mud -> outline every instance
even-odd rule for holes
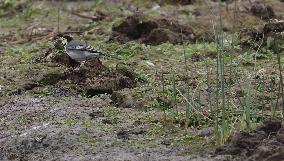
[[[269,121],[266,122],[255,130],[250,132],[242,132],[237,134],[231,138],[231,143],[217,149],[216,152],[217,155],[230,155],[234,156],[240,160],[247,160],[270,161],[283,160],[280,158],[284,158],[283,154],[284,146],[284,126],[283,122],[279,121]]]
[[[182,25],[177,22],[173,20],[164,19],[160,19],[147,21],[143,21],[142,15],[133,15],[135,16],[130,16],[125,19],[122,23],[117,26],[113,27],[113,38],[122,43],[132,40],[136,40],[143,43],[151,45],[157,45],[162,43],[169,42],[175,44],[186,42],[193,42],[195,39],[195,34],[193,30],[190,26]]]
[[[174,160],[187,160],[191,158],[177,154],[185,147],[179,145],[174,145],[160,146],[160,141],[148,144],[148,139],[143,135],[148,132],[147,123],[136,118],[132,120],[122,118],[129,117],[142,114],[136,110],[128,110],[124,112],[118,110],[113,107],[108,108],[109,104],[111,100],[107,98],[97,97],[93,99],[86,99],[69,95],[68,98],[64,96],[58,96],[53,94],[43,97],[35,97],[26,92],[25,96],[13,96],[13,98],[6,100],[0,111],[1,120],[0,139],[0,160],[118,160],[126,159],[137,160],[163,160],[167,159]]]

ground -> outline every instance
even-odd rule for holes
[[[283,160],[284,139],[283,132],[281,90],[278,67],[283,61],[284,41],[283,2],[279,0],[243,2],[237,0],[235,4],[228,1],[221,3],[221,27],[219,3],[212,1],[151,1],[131,0],[83,1],[17,1],[0,2],[0,139],[0,160],[197,160]],[[65,34],[69,34],[76,38],[84,41],[109,55],[88,61],[82,66],[72,60],[64,53],[64,49],[58,37]],[[222,86],[216,85],[217,75],[216,65],[221,49],[216,47],[218,27],[223,29],[223,55],[225,67],[224,79],[225,83],[226,111],[227,115],[224,119],[221,104],[215,102],[215,94]],[[229,131],[220,130],[222,119],[226,120]]]

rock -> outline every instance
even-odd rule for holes
[[[133,98],[129,93],[130,92],[128,92],[124,90],[125,91],[117,91],[113,92],[111,96],[111,100],[114,102],[117,107],[126,108],[131,108],[135,107],[135,102]]]
[[[169,140],[165,140],[161,141],[161,144],[164,145],[168,146],[172,144],[171,143]]]

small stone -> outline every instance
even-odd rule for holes
[[[136,129],[131,130],[131,133],[135,135],[139,135],[142,134],[146,132],[145,130],[140,128],[136,128]]]
[[[168,146],[172,144],[171,143],[169,140],[164,140],[160,143],[163,145],[164,145]]]
[[[113,121],[109,119],[103,119],[102,122],[104,124],[108,124],[112,125],[113,123]]]
[[[113,92],[111,96],[111,100],[114,102],[117,107],[126,108],[130,108],[135,107],[135,103],[133,97],[126,91],[117,91]]]
[[[89,115],[92,119],[102,117],[104,117],[104,113],[100,111],[94,111],[90,113],[89,114]]]
[[[134,127],[135,126],[138,126],[143,124],[143,122],[139,120],[137,120],[133,122]]]
[[[207,128],[206,128],[198,131],[198,136],[203,137],[209,136],[213,134],[213,128],[211,127]]]
[[[117,138],[119,139],[128,140],[130,136],[129,135],[129,131],[124,130],[120,130],[122,131],[117,132]]]

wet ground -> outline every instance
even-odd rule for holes
[[[280,121],[270,120],[271,112],[271,102],[277,101],[275,109],[278,119],[282,106],[276,91],[278,87],[268,85],[277,83],[277,65],[274,59],[277,53],[283,54],[283,14],[284,3],[280,1],[269,1],[265,4],[257,1],[247,2],[238,1],[237,5],[227,0],[223,5],[223,30],[228,37],[237,30],[241,36],[237,45],[232,48],[225,46],[225,50],[234,54],[243,71],[252,68],[256,62],[246,53],[258,51],[261,46],[264,53],[258,57],[257,68],[258,72],[254,80],[257,88],[253,90],[256,108],[254,112],[263,109],[267,122],[255,121],[255,128],[240,132],[237,119],[232,121],[234,130],[225,145],[217,146],[214,141],[212,118],[209,116],[208,93],[209,88],[205,82],[210,83],[215,82],[214,71],[217,54],[215,45],[214,28],[218,21],[218,3],[211,1],[206,3],[188,0],[168,1],[119,1],[109,0],[104,2],[95,2],[89,1],[79,2],[49,2],[35,1],[31,3],[20,2],[11,6],[1,6],[0,47],[0,160],[197,160],[248,160],[271,161],[284,160],[284,124]],[[82,66],[71,60],[64,52],[63,47],[57,37],[62,34],[70,34],[76,38],[81,39],[112,56],[88,61]],[[185,85],[190,87],[193,99],[199,108],[197,114],[203,118],[192,118],[189,126],[185,128],[184,114],[186,102],[181,99],[186,93]],[[232,86],[233,92],[230,96],[237,102],[243,98],[246,91],[242,87],[245,83],[246,75],[237,76],[244,80],[234,82]],[[175,116],[175,103],[172,96],[173,72],[176,86],[180,93],[177,107],[181,117]],[[240,109],[230,115],[233,119],[240,116],[242,106],[233,102],[234,108]],[[258,91],[259,84],[263,81],[266,83],[264,92]],[[189,58],[186,66],[184,57]],[[58,10],[57,5],[65,6]],[[252,119],[260,120],[258,115]],[[190,44],[187,48],[183,43]],[[261,79],[264,75],[267,79]]]

